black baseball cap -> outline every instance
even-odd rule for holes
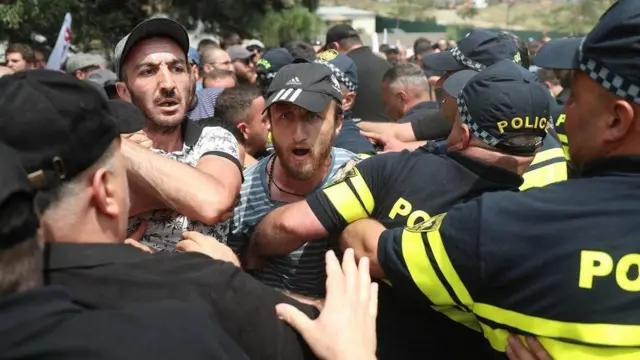
[[[478,72],[470,70],[459,71],[447,78],[443,84],[443,89],[450,95],[457,99],[459,115],[462,122],[467,125],[474,136],[488,145],[512,154],[532,155],[538,150],[539,146],[529,146],[515,147],[511,145],[504,144],[503,141],[517,135],[532,135],[540,137],[540,146],[546,134],[546,129],[551,116],[551,108],[550,93],[535,74],[509,60],[504,60],[487,67],[484,71]]]
[[[22,167],[20,163],[19,158],[15,151],[5,144],[0,141],[0,249],[7,249],[24,241],[35,235],[39,225],[39,221],[34,211],[33,203],[34,195],[33,189],[28,181],[26,172]]]
[[[457,71],[467,69],[478,71],[482,71],[488,66],[505,59],[509,59],[519,64],[521,61],[518,48],[512,38],[502,35],[484,30],[474,30],[458,43],[458,46],[446,51],[424,55],[422,59],[424,68],[439,71]]]
[[[323,64],[315,63],[295,63],[284,67],[277,73],[270,86],[266,94],[267,98],[265,110],[273,104],[279,102],[288,102],[303,108],[314,113],[319,113],[325,110],[329,105],[332,100],[342,103],[342,95],[340,85],[336,78],[329,67]]]
[[[634,0],[620,0],[615,3],[604,13],[595,26],[581,42],[575,39],[569,43],[568,38],[563,41],[552,41],[545,45],[547,56],[533,59],[537,63],[544,63],[547,68],[580,70],[592,79],[611,92],[632,102],[640,104],[640,40],[636,30],[640,24],[640,1]]]
[[[256,66],[257,71],[266,74],[268,78],[273,78],[278,71],[285,66],[291,64],[294,60],[291,54],[284,48],[275,48],[266,52],[257,63]]]
[[[15,149],[34,186],[38,189],[54,188],[71,179],[94,164],[121,133],[135,132],[141,128],[139,121],[136,126],[126,113],[124,103],[113,101],[109,101],[96,90],[90,83],[59,72],[39,69],[18,73],[0,78],[0,140]]]
[[[359,38],[358,32],[351,26],[347,24],[337,24],[330,28],[326,33],[325,46],[331,43],[340,41],[348,38],[352,38],[356,37]]]
[[[176,21],[166,18],[152,18],[144,21],[138,24],[131,32],[118,42],[114,50],[115,54],[114,59],[115,72],[119,79],[122,79],[122,65],[126,59],[127,55],[136,44],[146,39],[153,37],[166,37],[170,38],[178,44],[183,51],[186,59],[189,51],[189,37],[185,28]]]

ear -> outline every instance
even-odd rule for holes
[[[605,125],[606,127],[604,134],[605,141],[615,142],[624,138],[631,130],[632,132],[635,121],[635,109],[630,103],[624,100],[616,100],[613,105],[613,117],[609,118]]]
[[[351,91],[344,94],[342,102],[342,106],[344,111],[348,111],[352,109],[355,100],[356,94],[356,93]]]
[[[550,90],[551,88],[552,90],[553,84],[552,86],[551,82],[547,81],[544,81],[544,84],[546,88]]]
[[[84,80],[86,77],[86,73],[80,70],[76,70],[75,73],[75,77],[81,80]]]
[[[120,98],[120,99],[124,100],[128,102],[131,102],[131,96],[129,91],[128,88],[124,82],[120,81],[116,83],[116,90]]]
[[[205,63],[203,67],[204,74],[207,74],[213,70],[213,66],[211,64]]]
[[[99,168],[94,174],[91,180],[92,200],[99,212],[107,216],[116,217],[123,211],[119,206],[116,200],[117,188],[117,180],[114,175],[110,173],[104,168]]]
[[[237,127],[243,135],[245,139],[248,139],[249,135],[249,131],[250,132],[246,123],[245,122],[241,122],[239,123],[238,123]]]
[[[344,120],[344,116],[343,114],[336,117],[335,132],[336,136],[340,133]]]
[[[396,97],[403,103],[401,104],[406,104],[408,101],[408,96],[406,92],[402,90],[401,90],[396,93]]]

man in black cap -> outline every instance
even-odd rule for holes
[[[193,230],[211,234],[219,241],[225,243],[228,232],[228,223],[224,217],[232,210],[241,182],[241,168],[237,142],[230,132],[220,127],[202,127],[185,116],[194,84],[191,79],[187,60],[189,37],[184,27],[174,21],[164,18],[155,18],[139,24],[117,44],[115,51],[116,73],[121,81],[117,83],[117,90],[121,98],[138,106],[148,120],[143,131],[123,141],[123,154],[127,161],[128,178],[132,193],[129,234],[146,222],[148,226],[141,242],[159,251],[173,251],[183,231]],[[151,140],[151,151],[134,143]]]
[[[342,95],[342,106],[344,114],[344,120],[340,132],[337,137],[334,146],[346,149],[365,157],[371,155],[375,154],[375,150],[371,142],[365,137],[361,133],[359,129],[353,120],[351,111],[355,103],[358,89],[358,83],[357,68],[354,61],[350,57],[341,54],[334,50],[327,50],[317,55],[316,62],[328,65],[336,78],[340,83]]]
[[[272,287],[306,296],[323,297],[325,292],[324,254],[331,245],[329,239],[306,244],[258,266],[253,261],[253,252],[249,243],[255,227],[268,212],[284,204],[299,200],[328,183],[340,167],[346,162],[360,160],[353,152],[332,146],[343,122],[342,96],[340,84],[329,67],[324,64],[312,63],[295,63],[282,68],[273,80],[267,94],[265,113],[271,124],[275,154],[263,159],[243,173],[245,179],[240,192],[240,200],[234,211],[229,245],[237,252],[245,251],[245,261],[248,268],[261,267],[253,273],[259,280]]]
[[[516,117],[538,119],[538,127],[504,127],[500,142],[492,141],[471,123],[458,118],[449,137],[450,152],[439,157],[422,149],[378,155],[364,160],[351,169],[345,169],[342,178],[299,202],[279,208],[268,215],[257,228],[254,237],[256,241],[255,248],[266,254],[276,256],[296,248],[302,243],[318,238],[340,234],[348,225],[361,219],[374,218],[388,227],[409,226],[429,218],[429,214],[438,214],[461,202],[485,192],[516,189],[523,181],[521,177],[541,145],[549,115],[548,95],[543,85],[535,81],[535,75],[507,60],[485,75],[490,79],[483,84],[488,91],[476,88],[465,94],[465,98],[473,102],[473,116],[483,122],[483,127],[502,125],[501,119]],[[381,283],[379,322],[377,329],[379,335],[380,359],[418,359],[429,353],[437,358],[461,359],[476,356],[487,349],[480,336],[442,318],[440,314],[423,307],[420,299],[415,307],[408,299],[415,299],[415,294],[399,292]],[[375,255],[375,244],[353,242],[348,245]],[[457,97],[465,83],[461,80],[449,89]],[[459,75],[467,81],[476,72],[466,71]],[[499,108],[503,113],[491,111]],[[374,255],[371,263],[377,263]]]
[[[325,50],[333,49],[352,58],[356,65],[358,77],[360,80],[358,95],[352,111],[354,119],[365,121],[383,122],[390,121],[384,110],[382,99],[381,85],[383,75],[391,66],[387,61],[373,54],[371,48],[363,45],[359,35],[357,31],[347,24],[339,24],[334,26],[327,31],[325,45]]]
[[[3,339],[0,343],[0,352],[3,358],[63,358],[67,359],[92,358],[137,359],[150,356],[156,359],[174,359],[178,358],[201,359],[248,359],[219,327],[207,320],[205,311],[173,301],[136,306],[117,311],[111,310],[106,311],[90,310],[76,303],[62,288],[51,286],[43,287],[43,266],[41,241],[38,237],[39,220],[34,210],[34,196],[33,189],[19,160],[24,158],[0,141],[0,275],[0,335]],[[38,182],[38,177],[31,174],[31,182]],[[44,155],[43,147],[39,155]],[[31,157],[39,156],[32,152]]]
[[[396,288],[406,288],[421,292],[428,303],[443,311],[457,310],[476,317],[472,322],[479,326],[495,350],[506,351],[523,336],[537,337],[554,359],[603,359],[608,358],[634,359],[640,357],[640,289],[637,272],[640,262],[638,254],[638,219],[640,215],[640,78],[637,60],[640,56],[640,39],[632,30],[640,26],[640,1],[620,0],[613,4],[583,41],[567,50],[567,42],[555,42],[555,68],[573,68],[572,95],[565,105],[567,134],[571,140],[570,157],[582,170],[582,177],[523,192],[502,192],[483,195],[412,228],[371,231],[368,236],[378,243],[377,257],[386,276]],[[506,120],[509,127],[520,126],[520,121]],[[494,137],[500,132],[501,126],[488,133]],[[369,229],[374,225],[361,223]],[[517,334],[509,339],[509,332]]]
[[[124,244],[129,203],[126,169],[121,149],[123,140],[119,133],[131,133],[143,127],[145,119],[139,110],[129,103],[109,102],[96,92],[90,84],[61,73],[43,70],[35,70],[0,78],[0,139],[16,149],[33,185],[38,189],[36,204],[41,216],[41,227],[44,238],[49,243],[46,250],[45,277],[47,283],[64,286],[76,301],[98,308],[119,308],[134,303],[145,303],[167,299],[179,299],[207,309],[210,316],[218,321],[251,359],[302,359],[306,349],[293,331],[276,317],[273,308],[280,301],[290,302],[313,316],[314,311],[261,284],[231,264],[194,253],[158,253],[151,255]],[[207,254],[221,255],[229,248],[209,238],[203,243],[196,234],[186,234]]]
[[[263,95],[267,92],[272,81],[278,71],[283,67],[292,63],[293,63],[294,59],[290,53],[284,48],[275,48],[266,52],[257,63],[256,67],[257,77],[257,87],[262,91]]]

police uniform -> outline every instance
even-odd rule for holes
[[[437,309],[449,314],[456,321],[479,326],[494,349],[505,352],[508,333],[536,336],[554,359],[640,359],[640,284],[638,272],[640,265],[637,222],[640,217],[640,155],[600,158],[585,165],[580,178],[517,194],[508,192],[487,194],[411,228],[386,230],[380,237],[378,251],[379,261],[389,281],[396,287],[417,290]],[[585,73],[609,91],[633,103],[639,104],[640,74],[635,70],[640,50],[639,39],[625,30],[640,26],[640,3],[634,0],[620,0],[607,11],[582,43],[568,49],[562,44],[553,44],[555,56],[569,62],[568,66]]]
[[[521,64],[521,59],[517,47],[512,38],[483,30],[474,30],[459,42],[458,46],[449,51],[430,54],[423,57],[423,63],[425,67],[441,71],[452,72],[464,70],[483,71],[488,66],[505,59],[511,59],[516,63]],[[568,150],[566,146],[563,154],[563,144],[567,145],[566,137],[563,132],[564,114],[561,106],[556,105],[550,95],[548,100],[554,104],[551,110],[555,124],[549,121],[549,127],[556,127],[561,131],[550,130],[549,135],[545,138],[543,148],[539,151],[530,168],[524,176],[524,182],[520,189],[524,190],[534,187],[539,187],[568,179],[568,167],[567,158]],[[432,150],[441,151],[443,146],[431,146]]]
[[[387,227],[408,226],[427,220],[433,215],[476,197],[482,193],[506,190],[516,190],[522,183],[522,178],[513,172],[478,161],[459,152],[451,152],[438,156],[421,149],[412,152],[406,151],[379,155],[362,161],[343,173],[340,180],[307,198],[310,207],[329,234],[338,234],[350,223],[363,218],[375,218]],[[381,283],[379,322],[377,329],[379,336],[380,358],[410,359],[423,357],[427,354],[443,358],[463,359],[482,355],[493,356],[480,343],[481,337],[470,329],[459,326],[433,311],[416,292],[397,291]],[[491,105],[511,109],[522,118],[538,119],[539,127],[514,127],[507,123],[500,135],[494,130],[496,138],[528,134],[544,137],[546,124],[540,120],[549,118],[548,93],[540,83],[527,84],[524,79],[533,79],[533,75],[509,60],[496,65],[498,70],[511,76],[501,75],[508,87],[501,87],[489,83],[490,89],[482,96],[480,88],[472,89],[466,96],[477,101],[470,101],[465,111],[465,119],[473,114],[484,127],[496,126],[498,117],[483,115]],[[474,130],[473,136],[484,142],[488,136]],[[468,73],[453,74],[450,80],[455,79]],[[487,77],[496,73],[490,69],[485,70]],[[521,150],[535,153],[535,148]],[[503,153],[514,149],[503,148]],[[464,348],[458,345],[465,342]]]

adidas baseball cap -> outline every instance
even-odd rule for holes
[[[325,110],[333,99],[340,104],[342,101],[342,95],[339,83],[329,67],[323,64],[313,63],[295,63],[286,66],[280,69],[273,80],[266,94],[267,99],[266,104],[265,111],[272,105],[279,102],[287,102],[303,108],[313,113],[319,113]]]
[[[504,60],[487,67],[484,71],[478,72],[471,70],[465,70],[454,73],[443,82],[443,88],[448,94],[457,99],[458,111],[462,122],[468,126],[473,136],[479,139],[488,145],[512,154],[530,155],[535,153],[542,144],[542,140],[546,135],[546,128],[551,115],[551,97],[548,91],[536,75],[509,60]],[[507,139],[519,135],[533,135],[540,138],[539,146],[523,146],[517,147],[502,143]]]
[[[640,104],[640,56],[640,39],[637,35],[636,29],[640,26],[640,1],[634,0],[619,0],[606,11],[585,38],[553,40],[543,46],[534,60],[537,66],[558,69],[568,69],[581,71],[612,93],[635,103]]]

